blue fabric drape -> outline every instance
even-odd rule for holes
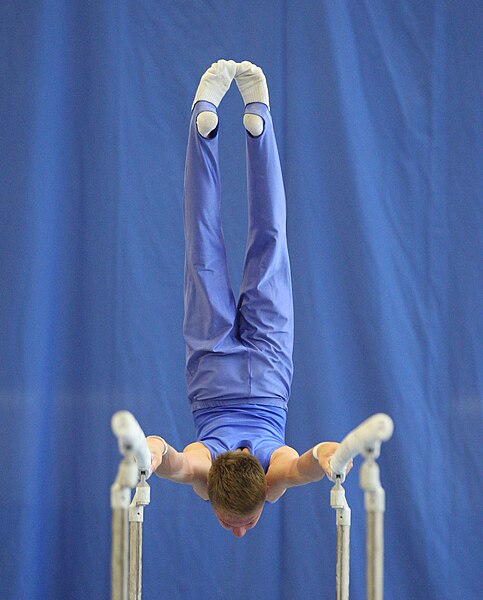
[[[179,449],[194,438],[184,379],[182,173],[191,105],[200,74],[217,58],[249,59],[265,68],[286,190],[295,310],[294,376],[286,441],[302,452],[320,440],[339,439],[368,414],[385,410],[395,419],[395,436],[384,448],[380,463],[386,494],[386,596],[394,600],[476,598],[480,596],[482,474],[480,469],[483,381],[481,100],[482,8],[477,0],[417,2],[348,1],[248,2],[58,2],[1,2],[0,187],[0,408],[1,504],[0,599],[108,598],[110,547],[109,487],[116,473],[118,456],[109,425],[111,413],[122,407],[133,411],[147,432],[164,435]],[[153,479],[152,502],[145,515],[144,594],[146,598],[290,600],[333,597],[335,581],[335,530],[327,482],[289,491],[241,541],[219,528],[211,511],[189,488]],[[242,100],[233,88],[220,106],[220,148],[224,224],[230,274],[235,291],[240,282],[247,223]],[[364,515],[356,468],[345,489],[353,510],[351,598],[364,598]]]

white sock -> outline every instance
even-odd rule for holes
[[[231,84],[236,71],[236,63],[232,60],[228,61],[220,59],[209,68],[202,76],[196,92],[192,107],[200,100],[206,100],[218,107],[222,99],[228,90]],[[208,137],[211,132],[215,129],[218,123],[218,118],[216,113],[204,111],[197,116],[197,127],[200,134],[204,137]]]
[[[192,107],[200,100],[206,100],[218,107],[222,99],[228,90],[234,77],[236,70],[236,63],[232,60],[227,61],[222,59],[212,65],[202,76],[196,92]]]
[[[265,76],[261,68],[248,61],[244,61],[236,65],[235,81],[243,99],[245,105],[254,102],[260,102],[264,104],[269,108],[269,94]],[[244,125],[251,135],[258,137],[263,131],[264,123],[262,118],[257,115],[250,115],[246,114],[243,119]]]
[[[244,61],[236,64],[235,80],[239,90],[246,105],[252,102],[260,102],[266,104],[269,108],[269,94],[265,76],[261,68],[248,61]]]

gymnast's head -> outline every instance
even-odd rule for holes
[[[265,473],[258,459],[246,452],[240,451],[230,451],[218,455],[213,462],[208,475],[208,495],[214,512],[221,526],[230,531],[237,537],[243,537],[248,529],[253,528],[257,523],[262,512],[267,493],[267,485]]]

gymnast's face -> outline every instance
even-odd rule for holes
[[[246,516],[234,515],[224,511],[219,508],[213,509],[220,524],[223,528],[232,532],[235,537],[240,538],[244,536],[248,530],[253,528],[258,522],[263,510],[263,504],[258,511]]]

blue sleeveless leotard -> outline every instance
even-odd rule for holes
[[[218,454],[228,451],[232,451],[238,448],[248,448],[251,454],[259,460],[265,472],[267,472],[272,454],[278,448],[285,445],[285,428],[287,411],[279,407],[244,403],[220,407],[210,407],[194,411],[193,414],[196,431],[196,440],[204,444],[209,450],[213,460]]]

